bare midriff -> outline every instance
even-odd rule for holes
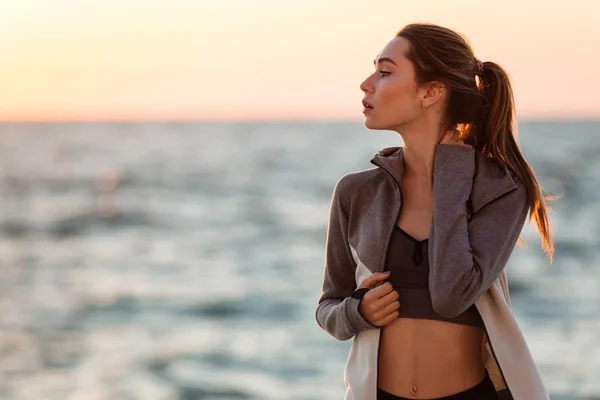
[[[378,388],[397,396],[415,399],[428,399],[442,397],[461,392],[475,386],[485,378],[486,372],[482,359],[482,340],[485,331],[481,328],[442,321],[410,318],[398,318],[382,328],[379,356]]]

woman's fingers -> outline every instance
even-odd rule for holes
[[[380,304],[377,311],[375,313],[374,317],[378,320],[386,319],[390,314],[394,314],[398,316],[397,310],[400,308],[400,304],[398,300],[398,296],[395,290],[387,296],[389,300],[386,300],[383,298],[379,300]]]
[[[390,282],[382,282],[391,276],[387,273],[374,273],[362,281],[358,288],[369,288],[362,298],[359,305],[359,311],[369,322],[376,326],[382,326],[386,325],[398,317],[399,314],[397,310],[400,306],[399,300],[399,295]]]
[[[377,321],[376,325],[380,327],[384,326],[388,324],[397,319],[399,315],[398,311],[393,311],[393,312],[389,314],[383,318]]]
[[[381,297],[380,300],[384,306],[393,302],[399,299],[399,295],[398,291],[393,289],[393,287],[392,286],[392,290],[388,293]]]
[[[366,318],[372,323],[377,326],[383,326],[392,321],[399,316],[397,311],[400,306],[398,292],[388,283],[385,284],[375,289],[370,290],[362,299],[362,311]],[[386,293],[379,298],[379,293],[383,293]]]
[[[362,281],[358,287],[359,288],[368,288],[370,289],[375,287],[381,282],[389,278],[390,274],[386,273],[376,272],[366,278]]]
[[[381,298],[390,293],[393,292],[393,287],[391,283],[389,282],[385,282],[379,286],[369,291],[371,297],[377,299]]]

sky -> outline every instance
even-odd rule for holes
[[[497,62],[509,72],[515,93],[518,116],[528,118],[600,118],[600,0],[505,0],[501,1],[467,0],[362,0],[28,0],[0,0],[0,120],[140,120],[207,119],[363,119],[359,83],[374,70],[373,59],[402,26],[412,22],[430,22],[446,26],[466,35],[480,60]]]

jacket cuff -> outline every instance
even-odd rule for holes
[[[361,300],[354,297],[346,297],[347,305],[346,310],[349,323],[354,330],[358,332],[369,329],[379,328],[366,320],[360,312],[359,307]]]
[[[472,179],[475,172],[475,151],[474,147],[461,145],[444,143],[444,144],[435,144],[434,163],[434,176],[441,173],[452,176],[454,181],[458,178],[463,178]]]
[[[367,288],[358,288],[360,289],[356,289],[352,294],[351,297],[358,299],[362,299],[366,293],[371,289]]]

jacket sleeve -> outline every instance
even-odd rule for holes
[[[359,311],[360,298],[352,297],[355,286],[355,276],[356,264],[352,256],[348,240],[349,203],[348,186],[348,181],[350,177],[347,173],[337,181],[334,188],[330,204],[328,226],[326,236],[325,263],[322,284],[322,291],[316,309],[316,321],[321,328],[338,340],[348,340],[360,331],[371,328],[377,328],[366,320]]]
[[[437,144],[434,157],[433,208],[433,221],[430,234],[430,266],[429,285],[434,309],[439,314],[447,318],[456,317],[468,309],[493,283],[505,266],[515,246],[527,216],[529,209],[526,186],[518,179],[516,186],[489,202],[468,218],[467,211],[467,201],[471,192],[473,183],[475,150],[471,147],[451,144]]]

